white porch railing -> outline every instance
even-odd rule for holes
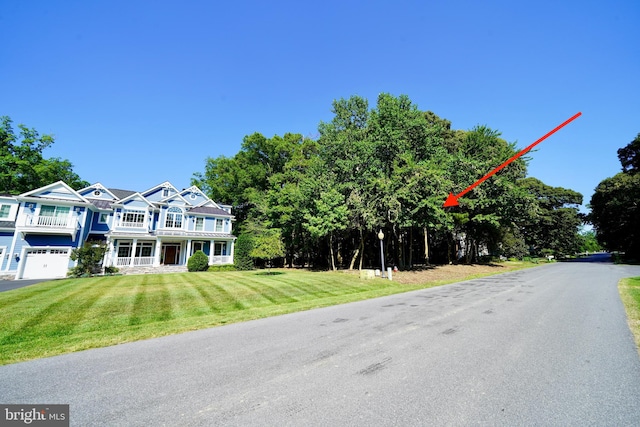
[[[41,216],[37,216],[36,226],[49,227],[58,227],[67,228],[69,221],[69,217],[63,217]]]
[[[220,264],[231,264],[232,262],[232,257],[230,256],[214,256],[210,258],[213,265]]]
[[[154,257],[134,257],[133,260],[133,266],[148,266],[153,264]],[[132,257],[116,257],[116,266],[130,266],[131,264]]]
[[[135,222],[131,222],[121,221],[119,224],[120,227],[129,228],[145,228],[146,226],[146,224],[145,223]]]

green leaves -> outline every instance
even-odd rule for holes
[[[58,158],[45,159],[41,152],[55,141],[51,135],[40,136],[38,132],[23,125],[19,125],[20,133],[16,135],[11,125],[13,121],[8,117],[3,115],[0,119],[0,193],[20,194],[62,179],[73,188],[78,189],[88,186],[88,182],[82,180],[72,169],[72,165],[69,161]]]

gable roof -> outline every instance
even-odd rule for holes
[[[124,206],[124,204],[130,201],[136,200],[144,202],[144,203],[150,207],[156,208],[155,207],[155,205],[148,200],[139,193],[135,192],[134,193],[116,202],[112,203],[112,207],[114,205],[120,206]]]
[[[19,199],[33,199],[33,198],[63,201],[89,204],[88,200],[82,196],[63,181],[58,181],[53,183],[22,194],[15,197]]]
[[[119,197],[115,195],[112,191],[113,190],[108,189],[105,187],[99,182],[98,182],[79,190],[78,191],[79,194],[88,194],[88,192],[94,193],[92,192],[98,190],[105,193],[106,193],[114,199],[119,199]]]
[[[136,193],[136,191],[129,190],[115,189],[110,189],[112,188],[108,189],[118,200],[124,199]]]

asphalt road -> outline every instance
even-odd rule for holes
[[[283,425],[336,426],[433,425],[478,425],[639,426],[640,418],[640,362],[616,287],[619,278],[640,275],[640,268],[599,263],[560,263],[421,291],[89,351],[0,367],[0,403],[70,403],[72,425],[207,426]]]

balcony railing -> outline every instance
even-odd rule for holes
[[[134,257],[133,260],[133,266],[146,266],[153,265],[154,257]],[[116,257],[116,266],[127,266],[131,265],[132,257]]]
[[[146,224],[142,222],[131,222],[121,221],[119,224],[120,227],[131,228],[145,228],[146,226]]]
[[[232,257],[230,256],[213,256],[211,262],[212,260],[212,264],[216,265],[217,264],[231,264],[232,262]]]
[[[73,229],[78,224],[68,216],[64,217],[46,216],[30,216],[23,217],[23,220],[19,221],[19,225],[27,227],[52,228],[60,228]]]

